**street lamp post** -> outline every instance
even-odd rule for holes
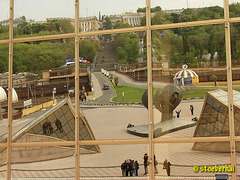
[[[67,85],[64,85],[64,88],[66,88],[65,92],[65,96],[69,95],[68,94]]]
[[[41,98],[42,108],[43,110],[43,87],[42,89]]]

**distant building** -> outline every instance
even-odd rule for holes
[[[13,75],[13,87],[26,87],[28,82],[34,80],[32,79],[37,79],[37,77],[38,75],[33,73],[27,72],[22,72],[14,74]],[[0,73],[0,86],[5,87],[9,86],[8,85],[8,77],[9,73],[7,72],[3,73]]]
[[[165,10],[166,13],[172,13],[179,14],[183,12],[184,10],[184,8],[180,9],[175,9],[169,10]]]
[[[112,24],[112,27],[114,27],[116,23],[116,22],[120,21],[118,22],[123,22],[122,17],[121,15],[113,15],[105,16],[104,14],[103,19],[103,23],[107,22],[106,21],[105,19],[107,16],[110,20]]]
[[[87,17],[79,18],[79,24],[81,31],[81,32],[96,31],[100,28],[99,27],[98,20],[96,16],[91,16],[93,17]]]
[[[122,21],[123,23],[127,23],[132,26],[140,26],[141,24],[141,18],[145,16],[145,13],[127,13],[129,12],[122,14]]]
[[[46,70],[42,71],[42,85],[59,85],[58,89],[62,88],[66,90],[64,91],[68,91],[70,89],[75,87],[75,67],[73,66],[68,66],[70,67],[56,69],[52,70]],[[93,89],[91,89],[91,85],[90,68],[82,67],[80,67],[80,71],[79,76],[80,80],[79,81],[80,89],[84,89],[87,92],[89,92]]]
[[[21,17],[19,18],[14,19],[13,26],[16,27],[21,23],[26,21]],[[2,26],[9,26],[9,19],[5,20],[4,20],[0,22]]]
[[[29,22],[31,24],[38,23],[39,24],[43,24],[48,22],[46,21],[36,21],[31,19],[32,20],[26,22]]]
[[[133,13],[127,12],[123,14],[122,15],[122,21],[123,23],[127,23],[132,26],[140,26],[141,24],[141,18],[147,15],[146,14],[145,12]],[[155,15],[155,13],[151,13],[151,17]]]

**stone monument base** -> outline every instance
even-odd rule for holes
[[[197,122],[196,121],[192,121],[192,119],[186,118],[175,118],[161,122],[158,123],[154,125],[154,138],[159,137],[169,133],[177,131],[183,129],[191,127],[196,126]],[[129,127],[127,128],[127,132],[134,135],[142,137],[148,137],[148,125],[136,125],[138,126]]]

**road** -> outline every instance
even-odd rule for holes
[[[116,95],[115,91],[109,81],[103,74],[99,73],[94,73],[95,76],[98,81],[99,84],[102,90],[102,96],[94,101],[95,105],[96,104],[107,104],[111,103],[110,101],[112,97],[114,97]],[[103,84],[106,83],[109,85],[109,89],[107,90],[103,90]],[[93,101],[90,101],[86,102],[83,103],[87,104],[93,103]]]

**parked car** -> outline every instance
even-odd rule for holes
[[[108,90],[109,89],[109,85],[106,83],[104,83],[103,86],[103,90]]]

